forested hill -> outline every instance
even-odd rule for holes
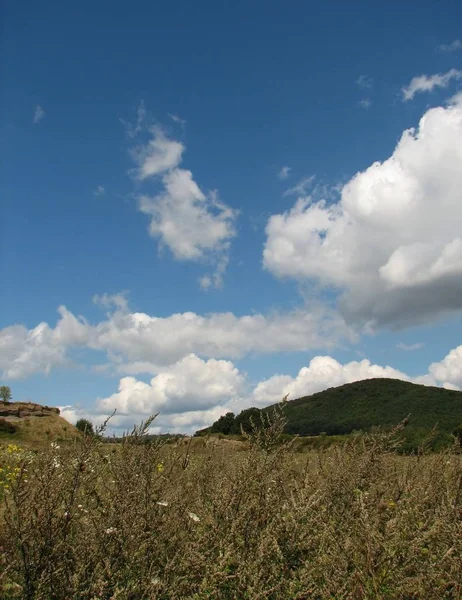
[[[287,433],[306,436],[324,433],[328,435],[347,434],[355,430],[367,431],[376,426],[392,426],[399,423],[410,414],[409,427],[418,430],[429,430],[437,423],[439,431],[449,433],[462,423],[462,392],[415,384],[395,379],[377,378],[355,382],[336,387],[308,396],[289,401],[285,405],[285,414],[288,420],[286,428]],[[254,408],[244,411],[236,416],[231,413],[221,418],[210,427],[197,433],[198,435],[216,432],[236,434],[240,432],[240,423],[245,429],[251,415],[258,417],[259,410]],[[262,410],[269,411],[271,407]]]

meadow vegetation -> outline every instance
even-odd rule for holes
[[[462,598],[462,477],[460,444],[456,436],[452,447],[440,453],[427,453],[425,443],[414,457],[397,455],[402,428],[347,439],[344,443],[314,450],[296,451],[296,442],[282,437],[286,422],[282,409],[277,408],[259,424],[255,423],[243,442],[205,437],[169,442],[162,438],[145,440],[151,420],[135,429],[118,444],[103,442],[98,432],[66,443],[50,443],[37,453],[5,441],[0,454],[0,587],[3,598],[54,600],[144,600],[347,599],[455,600]]]

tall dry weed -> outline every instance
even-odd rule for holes
[[[112,600],[287,599],[454,600],[462,598],[462,479],[460,447],[443,453],[404,457],[396,454],[400,428],[393,432],[355,439],[343,445],[305,453],[294,452],[291,442],[280,442],[285,418],[279,409],[267,420],[252,425],[244,451],[230,450],[230,444],[202,442],[184,444],[144,443],[150,421],[137,428],[119,444],[111,445],[91,436],[64,448],[53,444],[44,452],[29,454],[19,451],[3,455],[2,463],[14,474],[3,493],[0,534],[3,598],[51,600]]]

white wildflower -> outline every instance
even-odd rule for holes
[[[189,512],[188,514],[189,518],[195,522],[200,522],[200,518],[194,513],[193,512]]]
[[[110,528],[106,529],[106,534],[109,535],[113,534],[117,532],[117,528],[113,527],[108,527]]]

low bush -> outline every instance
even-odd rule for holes
[[[17,429],[17,428],[13,423],[9,421],[4,418],[0,418],[0,432],[3,432],[12,434],[16,433]]]

